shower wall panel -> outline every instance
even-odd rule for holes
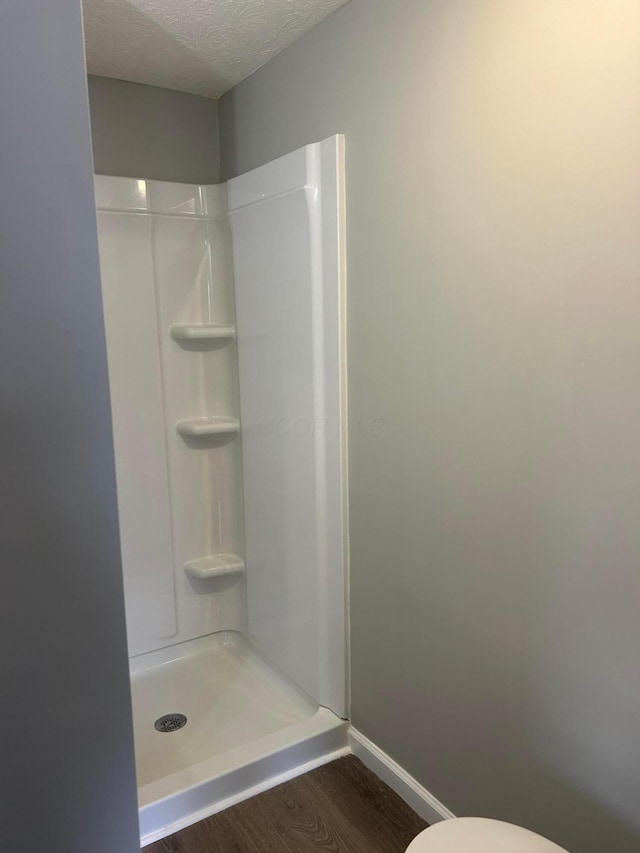
[[[151,217],[98,212],[104,312],[108,346],[108,360],[116,465],[120,535],[124,574],[128,640],[130,650],[141,649],[152,639],[170,637],[176,633],[176,620],[171,539],[170,503],[166,453],[161,366],[158,346],[153,268],[148,247],[151,241]]]
[[[232,226],[243,434],[246,553],[250,637],[257,647],[313,698],[342,716],[346,716],[346,466],[344,307],[342,168],[342,137],[336,137],[307,147],[228,182],[229,215]]]
[[[245,583],[243,575],[203,580],[189,576],[183,568],[187,561],[221,553],[243,554],[240,441],[233,435],[214,441],[186,439],[176,432],[177,420],[213,416],[238,417],[237,359],[234,339],[217,344],[180,342],[171,337],[172,324],[214,324],[233,327],[234,317],[231,248],[224,187],[207,187],[98,176],[96,180],[103,293],[113,420],[128,637],[131,656],[221,630],[244,630],[246,618]]]

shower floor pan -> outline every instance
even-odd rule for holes
[[[223,632],[131,659],[132,696],[141,839],[142,847],[300,773],[347,753],[347,723],[308,699],[254,650],[244,635],[234,632]],[[184,723],[180,717],[160,723],[168,715],[182,715],[188,719],[179,729],[172,726]]]

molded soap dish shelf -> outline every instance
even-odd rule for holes
[[[195,438],[203,438],[213,436],[234,434],[239,432],[240,428],[239,420],[226,417],[208,417],[204,418],[180,419],[176,424],[176,429],[179,434],[183,436]]]
[[[242,558],[233,554],[218,554],[204,557],[189,561],[184,564],[184,569],[187,574],[201,580],[225,576],[240,574],[245,571],[245,564]]]
[[[236,334],[235,328],[231,326],[223,326],[211,324],[175,324],[170,327],[170,333],[174,340],[180,343],[194,343],[198,342],[203,343],[223,343],[234,339]]]

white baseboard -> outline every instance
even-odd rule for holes
[[[351,726],[348,733],[349,745],[353,754],[358,758],[405,801],[410,807],[428,823],[432,824],[445,819],[451,819],[456,816],[448,809],[433,795],[421,785],[398,764],[372,742]]]

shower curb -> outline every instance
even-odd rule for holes
[[[291,727],[288,732],[277,732],[238,749],[230,751],[220,758],[228,762],[229,770],[215,773],[197,784],[189,786],[140,807],[140,845],[144,847],[260,793],[332,761],[351,753],[347,740],[348,723],[321,707],[315,717]],[[249,750],[255,753],[254,759],[234,762],[234,756],[246,758]],[[274,744],[274,739],[282,742],[265,751],[261,744]],[[289,743],[283,742],[288,735],[297,738]]]

